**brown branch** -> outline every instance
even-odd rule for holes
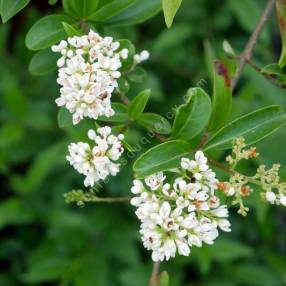
[[[264,10],[255,28],[246,45],[244,50],[241,55],[238,69],[236,73],[236,75],[233,79],[232,85],[233,89],[234,89],[239,79],[243,69],[246,63],[251,60],[253,52],[253,50],[262,31],[265,24],[274,6],[275,2],[275,0],[268,0]]]
[[[281,89],[286,89],[286,85],[282,83],[281,83],[278,81],[270,74],[262,71],[262,69],[253,62],[254,61],[248,60],[247,63],[250,66],[256,71],[261,74],[264,78],[270,81],[270,82],[278,87],[283,88]]]
[[[156,285],[158,281],[158,276],[160,268],[160,262],[154,262],[153,265],[153,267],[150,279],[148,285],[149,286],[156,286]]]
[[[221,169],[226,172],[230,174],[234,174],[235,172],[226,166],[224,164],[212,159],[208,158],[209,163],[214,166]]]
[[[89,33],[90,29],[87,23],[83,20],[81,20],[80,23],[80,27],[84,33],[85,32],[87,35]]]
[[[130,101],[128,97],[124,94],[120,92],[115,93],[117,94],[119,98],[122,103],[128,106],[130,103]]]

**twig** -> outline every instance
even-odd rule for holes
[[[224,164],[209,158],[208,159],[211,165],[215,166],[216,167],[221,169],[230,174],[234,174],[235,172],[226,166]]]
[[[87,35],[89,33],[90,29],[87,24],[84,20],[81,20],[80,22],[80,26],[84,33],[85,32]]]
[[[126,202],[130,201],[131,198],[129,197],[118,197],[114,198],[110,197],[103,198],[99,197],[94,197],[90,200],[93,202],[97,202],[110,203],[122,202]]]
[[[130,104],[130,100],[129,99],[126,95],[121,92],[117,92],[116,94],[117,94],[119,98],[122,102],[123,103],[128,106]]]
[[[155,286],[157,284],[158,276],[160,268],[160,262],[154,262],[153,265],[153,267],[150,279],[148,285],[149,286]]]
[[[264,10],[251,36],[248,41],[246,46],[240,57],[240,60],[238,69],[235,78],[233,78],[232,86],[233,88],[234,89],[240,77],[242,71],[246,63],[251,60],[254,48],[266,22],[274,6],[275,2],[275,0],[268,0]]]
[[[248,64],[256,71],[262,75],[266,79],[270,81],[270,82],[278,87],[283,88],[281,89],[286,89],[286,85],[282,83],[281,83],[278,81],[270,74],[262,71],[262,69],[253,62],[254,61],[248,60],[247,63]]]

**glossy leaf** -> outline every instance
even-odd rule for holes
[[[68,36],[70,37],[75,36],[79,36],[81,35],[80,31],[79,31],[73,26],[65,22],[62,22],[63,27],[67,35]]]
[[[33,56],[30,62],[29,67],[29,71],[34,75],[42,75],[52,71],[56,69],[56,63],[58,58],[57,54],[51,51],[51,49],[46,49],[38,52]]]
[[[162,2],[163,6],[163,10],[166,24],[169,29],[171,27],[175,16],[179,8],[182,3],[182,0],[163,0]]]
[[[172,133],[173,138],[180,138],[185,140],[189,140],[193,138],[203,130],[206,126],[209,120],[211,112],[211,102],[209,97],[202,88],[190,88],[186,96],[188,97],[187,102],[179,107],[177,111],[173,126]]]
[[[117,0],[113,1],[104,6],[88,17],[88,20],[99,21],[105,21],[116,15],[122,11],[127,8],[135,2],[135,0]]]
[[[26,45],[29,49],[34,50],[39,50],[47,48],[58,42],[66,37],[66,33],[62,24],[62,22],[70,23],[73,21],[70,17],[63,15],[50,15],[41,19],[34,24],[29,31],[26,37]]]
[[[231,148],[233,140],[238,137],[242,136],[245,138],[247,145],[255,143],[269,135],[273,133],[273,132],[286,124],[286,115],[280,106],[270,106],[255,111],[239,118],[231,122],[227,125],[221,129],[209,139],[205,146],[204,150],[219,149],[226,149]]]
[[[153,113],[142,113],[144,114],[140,115],[136,121],[137,123],[146,128],[160,134],[170,134],[171,132],[171,126],[169,122],[163,117],[157,114]]]
[[[139,157],[134,164],[133,169],[135,173],[138,178],[145,178],[145,177],[158,172],[168,170],[179,167],[180,160],[183,156],[187,156],[190,149],[190,145],[186,141],[180,140],[174,140],[172,141],[166,142],[156,146],[150,149]]]
[[[16,14],[20,11],[27,6],[30,1],[31,0],[5,0],[0,2],[0,12],[3,24],[4,23],[5,23],[10,19]]]
[[[213,83],[212,106],[212,113],[208,129],[210,131],[215,131],[222,127],[228,120],[231,112],[232,106],[232,95],[231,78],[227,66],[221,61],[217,61],[214,63],[213,78]]]
[[[118,103],[112,103],[112,108],[115,112],[115,114],[114,115],[110,117],[100,116],[98,119],[98,120],[108,122],[124,122],[128,120],[128,112],[127,108],[124,104]]]
[[[63,0],[63,6],[66,13],[73,17],[77,19],[85,19],[87,18],[95,12],[98,6],[99,2],[99,0]]]
[[[141,23],[147,20],[152,17],[160,11],[162,6],[161,4],[161,0],[136,0],[135,3],[115,16],[104,22],[107,25],[132,25]]]
[[[148,89],[139,93],[131,102],[128,110],[128,114],[131,119],[137,119],[143,112],[147,104],[149,98],[151,94],[151,91]]]
[[[279,26],[280,30],[282,46],[281,55],[280,54],[279,64],[282,68],[283,67],[286,65],[286,2],[283,0],[277,0],[276,3],[276,8]]]
[[[132,66],[134,61],[135,49],[134,45],[128,40],[126,39],[121,39],[118,41],[120,44],[120,50],[124,49],[128,49],[128,58],[126,59],[121,59],[122,64],[121,71],[128,71]]]
[[[60,128],[64,128],[72,125],[72,116],[70,112],[64,107],[61,107],[59,110],[57,119],[58,121],[58,125]]]

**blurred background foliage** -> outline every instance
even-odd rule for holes
[[[127,204],[91,204],[81,208],[64,203],[63,195],[73,189],[82,187],[82,177],[70,167],[65,159],[68,142],[79,139],[87,127],[83,124],[78,128],[59,129],[57,123],[57,106],[53,103],[59,92],[56,82],[56,72],[40,77],[32,76],[27,69],[33,53],[24,46],[25,35],[34,22],[46,14],[60,12],[61,4],[50,5],[47,1],[34,1],[23,11],[6,24],[0,26],[0,176],[1,180],[0,225],[0,286],[38,285],[83,286],[146,286],[151,270],[150,254],[144,250],[139,237],[139,223],[135,217],[133,208]],[[166,29],[162,13],[143,24],[137,26],[104,28],[103,32],[116,38],[129,38],[139,50],[144,49],[150,50],[151,58],[144,66],[148,72],[144,81],[133,86],[127,95],[131,98],[144,88],[152,88],[152,97],[147,109],[165,115],[175,106],[183,102],[183,96],[188,88],[204,80],[206,90],[211,91],[211,64],[213,59],[223,57],[222,42],[226,38],[238,53],[242,50],[260,15],[265,1],[257,0],[200,0],[184,0],[171,29]],[[194,249],[189,257],[179,257],[163,264],[162,268],[168,271],[171,278],[170,286],[182,286],[201,285],[207,286],[264,285],[286,285],[286,210],[281,207],[269,207],[261,202],[257,193],[248,200],[252,208],[247,218],[238,216],[234,209],[231,218],[233,232],[221,234],[213,246]],[[274,86],[251,68],[246,67],[234,95],[233,117],[266,105],[278,103],[286,107],[286,92]],[[278,161],[282,163],[282,173],[286,175],[285,128],[257,145],[261,157],[240,167],[252,174],[259,163],[271,164]],[[254,61],[261,66],[276,62],[279,57],[281,46],[277,22],[273,13],[255,49]],[[117,177],[112,179],[101,191],[102,196],[128,196],[132,181],[131,167],[126,167]],[[134,129],[128,131],[129,141],[135,145],[145,133]],[[216,156],[223,159],[224,153]],[[149,143],[142,148],[150,148]]]

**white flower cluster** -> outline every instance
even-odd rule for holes
[[[94,186],[95,182],[106,178],[110,173],[113,177],[119,172],[119,168],[120,164],[114,162],[119,160],[124,150],[121,142],[125,137],[121,134],[117,136],[111,134],[111,128],[107,126],[105,127],[98,128],[96,132],[93,130],[88,130],[88,137],[97,144],[92,147],[87,143],[81,142],[75,143],[71,143],[68,148],[69,152],[67,159],[74,168],[81,174],[85,175],[86,177],[84,181],[84,186]]]
[[[121,75],[119,69],[121,66],[121,59],[126,59],[128,56],[128,49],[119,50],[120,46],[120,42],[114,42],[112,37],[102,37],[91,30],[88,35],[71,37],[62,41],[57,45],[52,46],[52,51],[60,53],[62,55],[57,64],[59,68],[57,83],[62,86],[60,90],[61,96],[55,100],[58,106],[65,106],[73,115],[73,124],[76,124],[85,117],[96,119],[100,116],[105,116],[109,117],[113,115],[114,111],[111,107],[111,95],[113,91],[118,85],[117,80]]]
[[[143,182],[139,180],[135,180],[131,192],[137,196],[131,199],[131,204],[137,207],[136,214],[141,222],[141,227],[140,232],[144,246],[148,249],[152,251],[152,260],[157,261],[167,260],[171,257],[174,257],[177,251],[180,255],[189,256],[191,246],[201,247],[203,243],[212,244],[218,236],[218,228],[224,231],[230,231],[230,223],[227,218],[228,216],[228,210],[225,205],[220,205],[219,199],[215,194],[218,182],[214,173],[207,164],[207,159],[201,151],[196,152],[194,160],[190,160],[186,158],[181,159],[181,168],[174,172],[180,175],[170,183],[165,182],[167,177],[161,172],[147,177]]]

